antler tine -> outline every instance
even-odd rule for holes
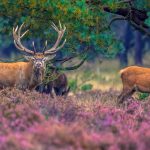
[[[21,36],[21,30],[24,25],[24,23],[22,23],[22,24],[18,30],[19,39]]]
[[[54,54],[65,45],[66,41],[66,38],[61,45],[54,50],[53,51],[52,49],[50,54]],[[46,53],[45,52],[45,54],[46,54]]]
[[[59,31],[59,30],[57,26],[52,22],[52,25],[51,25],[58,33]]]
[[[78,69],[85,61],[86,61],[87,57],[86,55],[80,62],[79,64],[73,66],[67,67],[61,67],[49,66],[49,69],[55,69],[60,71],[63,70],[69,70],[67,71],[72,70]],[[65,60],[63,63],[66,61],[70,60],[68,59],[69,60]]]
[[[52,22],[52,25],[51,25],[58,33],[62,31],[63,31],[62,37],[64,33],[66,29],[66,28],[65,24],[63,29],[62,26],[59,20],[60,31],[57,26]]]
[[[16,33],[18,29],[18,25],[15,29],[13,26],[13,35],[16,39],[17,38],[17,34]]]
[[[14,31],[17,32],[18,28],[18,24]]]
[[[21,38],[30,30],[26,30],[21,36],[20,38]]]
[[[57,31],[59,31],[58,27],[56,26],[54,22],[53,21],[51,26]],[[63,29],[60,21],[59,20],[59,25],[61,31]],[[67,28],[65,26],[64,24],[64,28]]]
[[[13,26],[13,31],[14,43],[16,47],[22,51],[32,54],[36,53],[34,52],[33,51],[28,49],[29,48],[26,48],[22,45],[20,39],[21,41],[21,38],[30,30],[25,31],[21,36],[21,30],[24,25],[24,22],[19,28],[18,25],[15,29]]]
[[[59,59],[55,59],[56,62],[60,62],[61,64],[65,63],[65,62],[78,57],[81,56],[87,57],[88,56],[87,53],[89,49],[89,47],[86,47],[83,51],[79,53],[75,53],[74,55],[67,57]],[[73,47],[73,49],[74,49],[74,48]]]
[[[44,52],[47,47],[47,39],[45,42],[45,45],[43,49],[43,54]]]
[[[66,30],[66,26],[64,24],[64,32]]]
[[[16,47],[17,48],[22,50],[24,50],[20,48],[17,44],[15,40],[14,39],[14,43]]]
[[[34,53],[36,53],[36,49],[35,46],[34,41],[32,41],[32,45],[34,50]]]
[[[60,20],[59,21],[59,26],[61,30],[62,28],[62,26]]]
[[[65,39],[62,44],[58,47],[57,48],[55,51],[59,50],[60,49],[65,45],[66,41],[66,39]]]
[[[59,29],[52,21],[52,25],[51,25],[55,30],[56,31],[58,32],[58,36],[56,41],[53,47],[48,50],[47,50],[43,53],[47,54],[51,54],[49,55],[55,54],[58,50],[62,48],[66,42],[66,38],[64,41],[61,45],[61,46],[58,47],[58,45],[59,45],[62,38],[65,32],[66,28],[65,24],[62,28],[61,22],[59,20]]]

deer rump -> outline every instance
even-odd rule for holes
[[[44,83],[36,87],[36,91],[41,92],[39,93],[43,93],[50,94],[53,98],[53,93],[52,93],[54,89],[54,91],[56,96],[67,96],[70,90],[70,87],[68,87],[68,81],[66,75],[63,73],[59,75],[58,76],[55,80],[51,81],[50,81],[46,84],[44,84]]]
[[[135,66],[131,66],[129,67],[128,67],[120,71],[123,87],[123,89],[121,93],[118,98],[119,98],[119,102],[122,102],[129,97],[136,91],[148,93],[150,93],[150,68],[147,68]]]

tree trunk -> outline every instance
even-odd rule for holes
[[[142,65],[143,63],[142,59],[143,53],[143,48],[144,44],[143,46],[142,36],[140,32],[139,31],[135,31],[135,55],[134,60],[136,65]]]
[[[123,29],[124,34],[123,39],[124,48],[126,48],[119,54],[120,62],[120,66],[123,67],[127,66],[128,64],[128,51],[130,47],[131,38],[131,34],[130,25],[127,23],[126,23]]]

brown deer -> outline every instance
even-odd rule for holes
[[[63,28],[60,22],[59,23],[59,29],[53,22],[52,26],[58,33],[58,37],[55,43],[51,49],[46,50],[47,46],[47,42],[46,40],[45,45],[43,51],[39,53],[38,51],[37,53],[33,41],[32,44],[34,51],[30,50],[22,45],[21,40],[23,37],[28,31],[28,30],[21,34],[22,27],[24,26],[24,22],[18,29],[18,25],[16,28],[13,28],[13,32],[14,42],[15,46],[21,51],[29,55],[24,55],[24,57],[29,61],[27,62],[23,62],[5,63],[1,62],[0,65],[0,89],[8,87],[15,87],[19,89],[25,90],[26,89],[33,90],[37,85],[41,84],[43,80],[45,75],[46,63],[47,61],[51,62],[56,55],[57,51],[63,47],[66,41],[66,38],[64,41],[59,47],[59,45],[66,29],[66,28],[64,25]]]
[[[55,93],[56,96],[67,96],[70,90],[70,87],[68,85],[68,81],[67,77],[65,73],[61,73],[61,71],[69,71],[77,69],[84,63],[87,58],[87,53],[89,49],[89,47],[87,47],[79,53],[74,54],[70,56],[68,56],[64,58],[56,58],[51,62],[49,62],[53,64],[54,65],[49,65],[51,64],[47,63],[47,67],[48,73],[46,73],[43,83],[38,86],[37,86],[35,90],[41,93],[43,93],[50,94],[52,98]],[[81,62],[73,66],[67,67],[63,67],[63,63],[64,63],[75,58],[83,56]],[[59,63],[59,67],[57,66],[58,61]],[[54,93],[53,94],[53,89],[54,91]],[[46,83],[45,81],[46,79]]]
[[[64,73],[60,73],[56,71],[53,72],[56,74],[56,79],[52,81],[50,81],[47,85],[47,89],[50,89],[51,93],[52,98],[53,97],[52,88],[53,88],[56,95],[59,96],[67,96],[69,92],[70,88],[69,86],[68,88],[68,82],[67,77]]]
[[[150,68],[147,68],[135,66],[129,66],[131,67],[126,67],[126,68],[121,70],[120,72],[123,85],[123,89],[121,93],[118,98],[119,102],[120,103],[121,103],[126,99],[129,97],[136,91],[148,93],[150,93]]]
[[[36,87],[36,90],[42,93],[50,94],[52,98],[53,97],[55,96],[53,95],[55,93],[56,96],[67,96],[69,92],[70,88],[69,86],[68,88],[68,81],[67,77],[65,73],[60,73],[59,71],[53,70],[52,69],[52,73],[48,75],[48,77],[50,80],[46,83],[44,83]],[[54,93],[53,92],[54,89]]]
[[[72,66],[68,67],[64,67],[58,68],[55,66],[55,68],[53,64],[53,66],[48,66],[48,70],[50,70],[50,73],[46,75],[46,79],[47,77],[49,81],[46,83],[43,82],[42,84],[36,87],[36,91],[41,92],[39,93],[43,93],[50,94],[52,98],[53,96],[54,98],[53,93],[53,89],[56,96],[67,96],[70,90],[70,87],[68,85],[68,81],[67,77],[65,73],[62,73],[59,71],[64,70],[68,70],[66,71],[74,70],[80,67],[85,61],[87,57],[87,56],[83,58],[79,64]],[[76,57],[79,57],[77,56],[82,54],[81,53],[73,56],[72,56],[61,59],[57,59],[54,61],[58,61],[61,62],[61,65],[65,62],[72,59]],[[84,53],[86,52],[85,50]]]

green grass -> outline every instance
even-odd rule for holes
[[[119,92],[122,88],[122,84],[119,72],[120,68],[121,70],[120,65],[118,59],[109,59],[111,60],[106,59],[105,58],[101,64],[98,60],[95,60],[95,62],[85,63],[78,69],[74,71],[66,72],[67,75],[70,83],[71,82],[74,81],[74,84],[75,82],[77,88],[73,91],[77,92],[82,90],[82,85],[89,84],[91,84],[93,90],[100,90],[105,91],[110,89],[119,90]],[[147,54],[143,57],[143,66],[148,67],[150,67],[150,63],[149,53],[145,53]],[[128,66],[134,65],[133,57],[131,58],[130,56],[129,60],[129,64]]]
[[[93,88],[91,89],[100,89],[104,91],[104,90],[108,90],[112,88],[116,90],[120,90],[122,87],[122,86],[119,73],[119,65],[118,61],[114,60],[105,60],[102,64],[98,63],[98,61],[97,61],[93,63],[85,63],[82,67],[75,71],[69,72],[67,73],[69,81],[69,82],[76,81],[76,84],[78,88],[77,91],[81,89],[80,86],[84,85],[85,84],[91,84]]]

